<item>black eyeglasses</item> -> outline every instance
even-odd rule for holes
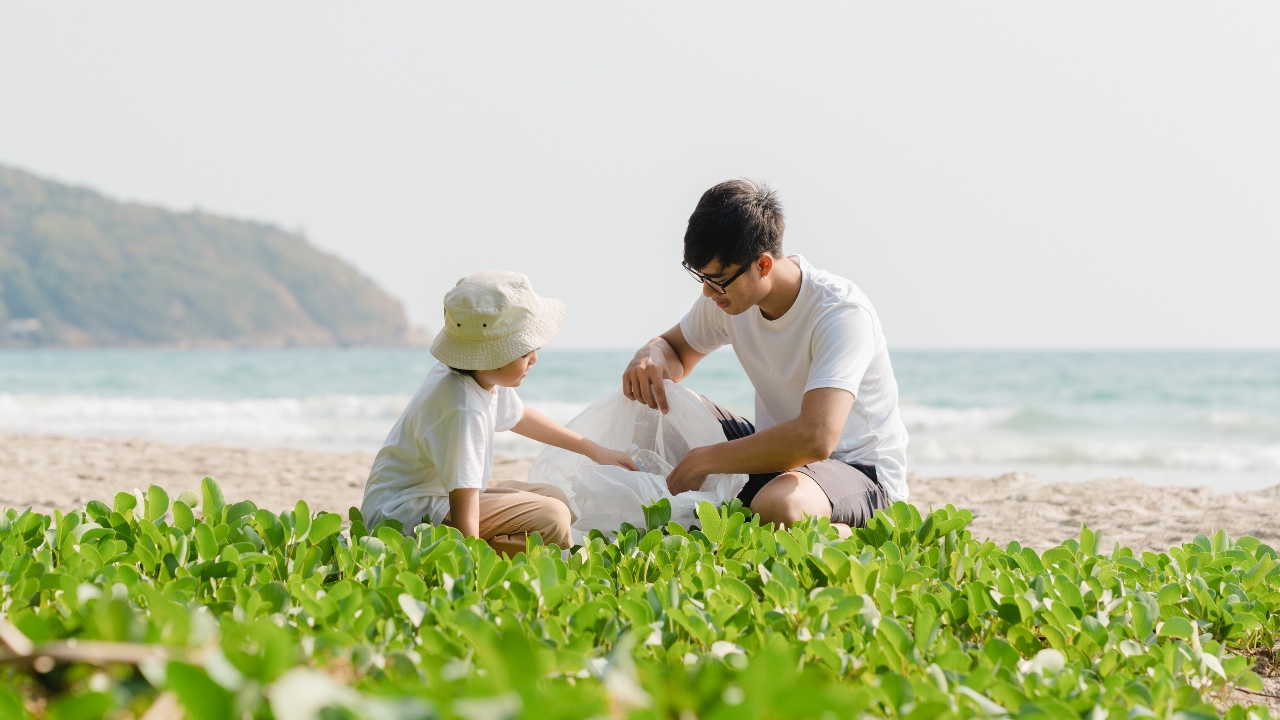
[[[695,279],[710,286],[712,289],[720,294],[726,294],[728,286],[750,269],[753,263],[747,263],[742,266],[740,270],[728,279],[722,282],[715,281],[708,278],[692,268],[686,262],[682,261],[682,267]]]

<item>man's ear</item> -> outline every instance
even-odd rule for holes
[[[774,258],[768,253],[764,253],[757,260],[761,275],[762,278],[767,277],[770,273],[774,264]]]

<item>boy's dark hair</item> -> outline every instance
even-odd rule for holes
[[[452,371],[456,373],[462,374],[474,377],[474,370],[465,370],[456,368],[449,366]]]
[[[781,202],[774,191],[763,183],[744,179],[721,182],[703,194],[689,220],[684,240],[684,261],[697,271],[718,259],[723,267],[747,265],[766,252],[780,259],[785,224]]]

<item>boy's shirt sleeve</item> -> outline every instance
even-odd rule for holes
[[[873,321],[869,312],[858,306],[850,305],[837,308],[820,318],[815,328],[812,343],[813,359],[804,391],[829,387],[847,390],[857,398],[859,387],[874,357],[876,340]]]
[[[720,347],[731,343],[727,328],[729,316],[716,305],[709,297],[701,295],[680,322],[680,328],[685,339],[694,350],[703,354],[708,354]]]
[[[524,409],[523,402],[513,388],[499,387],[495,419],[495,430],[500,432],[509,431],[522,420]]]
[[[447,493],[458,489],[483,488],[486,462],[485,448],[488,442],[487,419],[483,413],[474,410],[458,409],[439,419],[419,440],[424,446],[421,451],[428,453],[435,463],[439,481]]]

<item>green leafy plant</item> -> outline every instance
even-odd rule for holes
[[[0,689],[0,708],[8,717],[26,707],[56,718],[139,716],[155,703],[170,702],[197,720],[244,718],[630,718],[995,717],[1269,717],[1264,706],[1222,708],[1230,688],[1263,691],[1251,657],[1274,651],[1280,619],[1280,556],[1253,538],[1202,537],[1158,555],[1116,547],[1104,554],[1092,530],[1041,554],[1012,542],[1005,548],[972,537],[969,512],[948,506],[923,516],[912,506],[898,502],[844,540],[821,518],[784,530],[764,525],[739,503],[698,507],[698,526],[688,530],[671,522],[669,503],[645,509],[646,528],[624,526],[611,538],[594,531],[570,551],[531,538],[526,551],[508,559],[450,528],[421,525],[406,532],[393,522],[367,527],[360,514],[312,513],[304,501],[282,514],[225,499],[216,482],[205,479],[199,497],[187,492],[173,500],[158,486],[52,516],[9,509],[0,515]]]

